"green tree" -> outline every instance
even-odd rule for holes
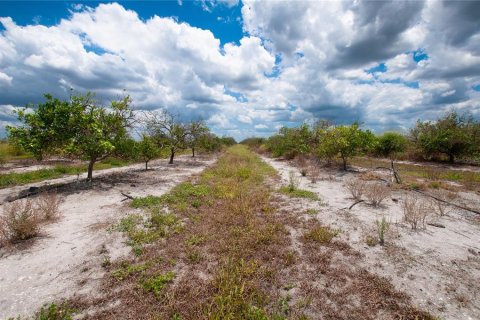
[[[187,142],[187,145],[191,148],[192,152],[192,157],[195,157],[195,149],[199,142],[199,141],[203,135],[206,135],[209,131],[209,129],[204,122],[205,121],[199,120],[195,120],[197,121],[191,121],[188,126],[187,130],[188,134],[186,138]]]
[[[117,146],[128,138],[128,128],[133,120],[133,112],[130,107],[132,101],[128,95],[117,101],[113,101],[108,109],[98,104],[90,92],[84,95],[72,96],[69,101],[63,101],[54,98],[50,95],[46,95],[46,103],[40,104],[30,112],[25,109],[18,111],[18,119],[25,124],[20,128],[8,127],[9,138],[39,159],[48,153],[55,152],[64,153],[88,160],[88,180],[92,180],[93,167],[96,162],[106,158],[114,152]]]
[[[30,153],[39,161],[49,154],[58,152],[65,144],[71,134],[71,129],[74,124],[75,119],[72,107],[69,101],[63,101],[55,98],[49,94],[45,94],[46,101],[36,106],[32,105],[27,105],[26,107],[16,111],[18,120],[24,124],[19,127],[7,126],[7,131],[9,139],[13,144]]]
[[[156,141],[157,145],[161,148],[167,148],[170,152],[169,164],[173,164],[175,154],[179,150],[185,149],[187,146],[187,137],[189,133],[188,126],[177,120],[175,116],[165,110],[158,112],[151,112],[146,115],[146,125],[151,137]]]
[[[145,170],[148,170],[148,162],[151,160],[156,158],[160,156],[161,152],[161,150],[157,145],[154,140],[154,139],[144,134],[142,136],[142,140],[140,140],[137,144],[137,149],[138,155],[145,163]]]
[[[266,145],[268,151],[272,152],[272,155],[276,157],[281,156],[291,159],[299,155],[304,155],[310,153],[313,142],[312,137],[312,132],[307,124],[304,124],[296,128],[281,127],[278,134],[273,136],[268,139]]]
[[[475,152],[477,138],[475,133],[480,123],[475,121],[471,115],[466,114],[460,115],[456,111],[452,111],[447,113],[442,117],[435,121],[422,122],[418,121],[415,127],[411,131],[411,136],[417,146],[422,152],[424,156],[429,157],[439,153],[447,155],[450,163],[454,163],[455,159],[460,156],[468,155]]]
[[[358,124],[356,123],[348,126],[342,125],[343,126],[328,127],[318,134],[320,140],[317,149],[318,154],[322,157],[331,158],[338,156],[342,159],[343,169],[347,170],[347,160],[363,151],[370,149],[373,145],[374,141],[374,134],[368,130],[365,131],[361,130]]]
[[[398,154],[403,152],[407,149],[408,142],[407,138],[403,135],[397,132],[386,132],[381,135],[377,137],[375,148],[375,152],[379,155],[387,157],[391,160],[391,169],[396,182],[401,184],[401,179],[398,173],[395,168],[394,160]]]

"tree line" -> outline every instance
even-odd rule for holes
[[[480,154],[480,123],[468,114],[460,114],[455,111],[451,111],[434,121],[418,121],[406,135],[399,132],[386,132],[380,135],[376,135],[368,129],[362,129],[359,123],[354,123],[350,125],[335,125],[327,121],[319,121],[313,125],[304,124],[295,128],[282,127],[278,133],[266,139],[257,137],[247,139],[241,142],[257,147],[261,146],[275,157],[283,156],[290,159],[300,155],[312,155],[330,161],[338,157],[341,161],[343,168],[347,168],[348,159],[358,155],[370,155],[391,158],[391,159],[400,157],[415,160],[447,160],[452,163],[459,159],[479,160]]]
[[[127,95],[117,100],[112,101],[108,106],[100,104],[92,93],[73,95],[66,101],[56,98],[49,94],[45,94],[46,102],[35,105],[29,105],[17,111],[17,117],[22,126],[6,126],[9,141],[18,147],[33,155],[37,160],[41,160],[50,155],[60,155],[88,161],[88,172],[87,179],[91,181],[93,174],[93,168],[95,163],[111,156],[132,160],[142,160],[148,170],[148,162],[166,152],[169,152],[169,163],[172,164],[175,156],[180,150],[191,149],[193,158],[198,147],[210,153],[219,150],[225,145],[231,145],[236,143],[234,139],[229,137],[219,137],[212,133],[203,120],[196,120],[185,122],[180,121],[178,117],[165,110],[139,113],[132,110],[132,99]],[[132,134],[139,130],[139,139],[133,139]]]

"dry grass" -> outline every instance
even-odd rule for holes
[[[54,192],[45,192],[40,195],[36,200],[36,205],[39,211],[43,215],[43,219],[47,220],[57,220],[60,216],[59,207],[61,203],[60,197]]]
[[[310,165],[308,170],[309,172],[310,181],[313,183],[315,183],[319,180],[320,174],[320,169],[318,165],[313,164],[311,165]]]
[[[444,201],[442,201],[436,200],[437,199],[432,199],[431,204],[434,212],[440,216],[444,216],[448,214],[449,212],[449,204],[444,202],[445,201],[447,202],[451,202],[458,198],[458,194],[456,192],[452,192],[447,190],[439,189],[436,190],[431,190],[430,193],[437,198]]]
[[[358,179],[350,179],[352,180],[348,180],[345,184],[345,186],[355,200],[361,200],[362,197],[366,189],[366,185],[365,181]]]
[[[35,237],[39,232],[41,217],[35,207],[34,202],[30,199],[26,199],[4,204],[3,209],[3,214],[0,218],[0,245],[5,245],[19,241],[29,239]]]
[[[366,184],[365,189],[365,195],[368,200],[373,207],[378,207],[386,198],[390,196],[391,192],[390,188],[384,184],[382,183],[374,182],[376,183],[370,183]]]
[[[58,219],[60,216],[59,207],[61,200],[56,193],[43,193],[38,197],[33,199],[29,198],[4,204],[3,209],[3,214],[0,215],[0,246],[6,246],[24,240],[30,239],[38,235],[42,223]]]
[[[420,227],[425,228],[426,226],[425,222],[430,212],[430,207],[427,201],[419,198],[418,196],[409,194],[403,197],[403,202],[402,204],[404,216],[404,221],[410,224],[411,227],[414,231]]]
[[[360,255],[343,242],[331,240],[339,233],[310,220],[304,224],[295,210],[279,210],[279,205],[285,206],[287,199],[271,196],[274,188],[270,179],[275,172],[242,146],[232,147],[212,168],[206,170],[196,182],[196,187],[209,186],[207,194],[180,193],[186,187],[176,188],[167,196],[157,201],[147,200],[143,209],[155,211],[165,206],[183,222],[182,229],[144,246],[141,254],[130,262],[108,266],[112,276],[106,278],[103,287],[104,297],[84,302],[83,308],[95,306],[103,310],[87,315],[85,319],[305,319],[372,319],[381,314],[387,318],[430,319],[429,315],[413,308],[405,295],[396,291],[388,280],[375,276],[360,268],[354,267]],[[186,205],[199,198],[204,204],[197,207]],[[117,270],[122,270],[120,280]]]

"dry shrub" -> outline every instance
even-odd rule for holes
[[[365,181],[358,179],[350,179],[352,180],[348,180],[345,184],[345,186],[355,200],[360,200],[365,191],[366,185]]]
[[[375,181],[381,179],[381,177],[380,175],[376,173],[371,171],[366,171],[368,172],[364,172],[360,175],[359,179],[366,181]]]
[[[382,183],[376,183],[368,183],[365,185],[365,189],[364,193],[369,202],[375,207],[379,206],[383,200],[390,196],[391,192],[389,187]]]
[[[20,200],[3,205],[3,214],[0,218],[0,244],[4,245],[10,243],[31,238],[37,235],[39,231],[40,218],[32,200],[30,198],[25,200]]]
[[[57,194],[53,192],[45,192],[38,197],[36,203],[38,209],[43,219],[48,220],[54,220],[60,217],[59,206],[61,201]]]
[[[404,221],[410,224],[412,229],[415,230],[419,227],[425,228],[426,226],[425,221],[428,216],[430,212],[428,203],[424,200],[420,199],[415,195],[408,195],[404,197],[403,202]]]
[[[300,155],[296,157],[294,161],[296,166],[299,168],[306,168],[307,166],[307,162],[308,162],[307,158],[303,155]]]
[[[309,167],[310,176],[309,174],[310,178],[310,179],[312,183],[316,183],[319,179],[320,174],[320,170],[318,166],[314,164]]]
[[[437,189],[439,190],[433,190],[431,191],[432,195],[439,199],[441,200],[439,200],[433,199],[431,203],[433,211],[439,215],[439,216],[443,216],[448,214],[448,210],[449,204],[443,201],[450,202],[454,200],[458,197],[457,193],[441,189]]]

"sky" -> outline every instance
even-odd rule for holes
[[[407,131],[418,120],[432,120],[451,110],[470,113],[480,119],[480,1],[252,1],[248,0],[132,1],[115,2],[90,1],[0,1],[0,136],[5,136],[5,125],[16,125],[13,109],[31,103],[36,104],[44,101],[43,94],[50,93],[59,98],[68,98],[71,91],[82,93],[93,90],[101,102],[119,98],[126,92],[132,97],[134,108],[141,110],[166,109],[181,116],[183,120],[205,120],[215,134],[232,136],[239,140],[252,136],[269,136],[283,126],[295,126],[321,119],[328,119],[340,125],[357,121],[378,133],[389,130]]]

